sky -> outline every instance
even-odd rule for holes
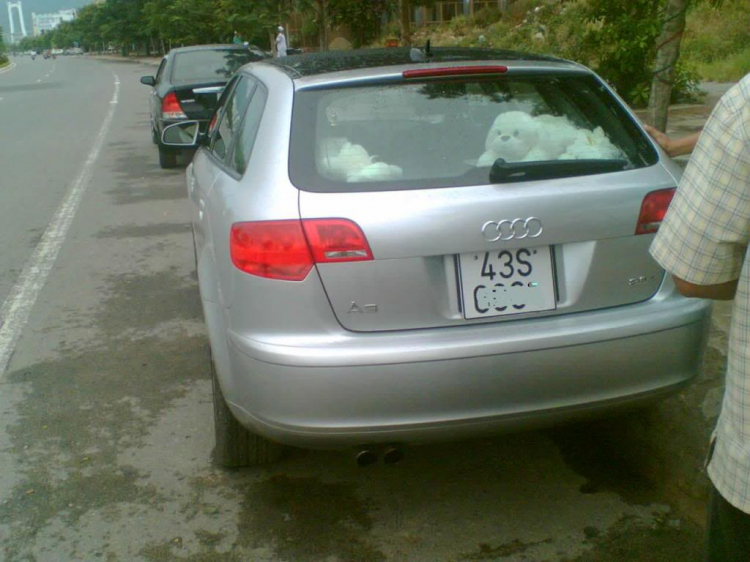
[[[27,32],[30,36],[32,32],[31,16],[32,12],[39,14],[44,13],[56,12],[60,10],[78,8],[90,3],[92,0],[21,0]],[[3,30],[3,35],[8,41],[10,34],[10,27],[7,0],[0,0],[0,26]],[[16,21],[16,31],[20,34],[20,26]],[[18,16],[14,8],[13,13],[14,19]]]

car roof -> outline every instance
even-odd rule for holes
[[[370,68],[409,65],[424,63],[456,63],[474,61],[505,61],[538,63],[542,62],[553,63],[563,63],[567,66],[578,66],[569,61],[549,56],[505,50],[474,48],[428,47],[422,48],[386,48],[308,53],[264,60],[263,63],[273,65],[294,78],[300,78],[336,72],[359,70]]]
[[[248,46],[233,44],[211,44],[209,45],[199,45],[174,48],[169,51],[169,54],[176,54],[195,51],[216,50],[248,50]]]

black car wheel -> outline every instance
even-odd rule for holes
[[[220,388],[212,358],[210,358],[210,365],[213,390],[213,399],[215,426],[215,442],[214,461],[225,468],[235,468],[260,466],[268,464],[279,458],[283,449],[281,445],[272,442],[250,432],[238,422],[227,405]]]

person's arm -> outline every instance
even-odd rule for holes
[[[682,150],[687,152],[697,142],[679,186],[650,248],[651,255],[668,273],[672,274],[677,291],[686,297],[722,300],[730,300],[734,297],[750,243],[750,150],[750,129],[746,115],[748,108],[745,104],[739,104],[735,91],[732,98],[722,98],[701,132],[682,139],[680,144],[663,147],[673,153]],[[661,146],[667,137],[661,133],[649,131]]]
[[[676,287],[680,294],[689,298],[698,298],[716,300],[733,300],[738,286],[738,280],[735,280],[720,284],[712,285],[702,285],[694,284],[674,276],[673,277]]]
[[[671,139],[664,133],[644,123],[643,127],[670,157],[674,157],[692,152],[700,136],[700,132],[695,133],[678,139]]]

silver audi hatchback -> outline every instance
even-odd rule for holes
[[[684,387],[697,373],[709,323],[710,305],[678,296],[671,280],[650,257],[647,249],[672,197],[680,172],[643,131],[633,114],[609,87],[591,71],[571,61],[503,51],[428,48],[371,50],[299,55],[247,64],[227,84],[207,135],[184,123],[164,135],[176,145],[201,145],[186,173],[202,302],[212,351],[217,461],[231,467],[271,461],[281,444],[315,448],[353,448],[368,463],[384,451],[394,461],[405,444],[532,428],[646,404]]]

